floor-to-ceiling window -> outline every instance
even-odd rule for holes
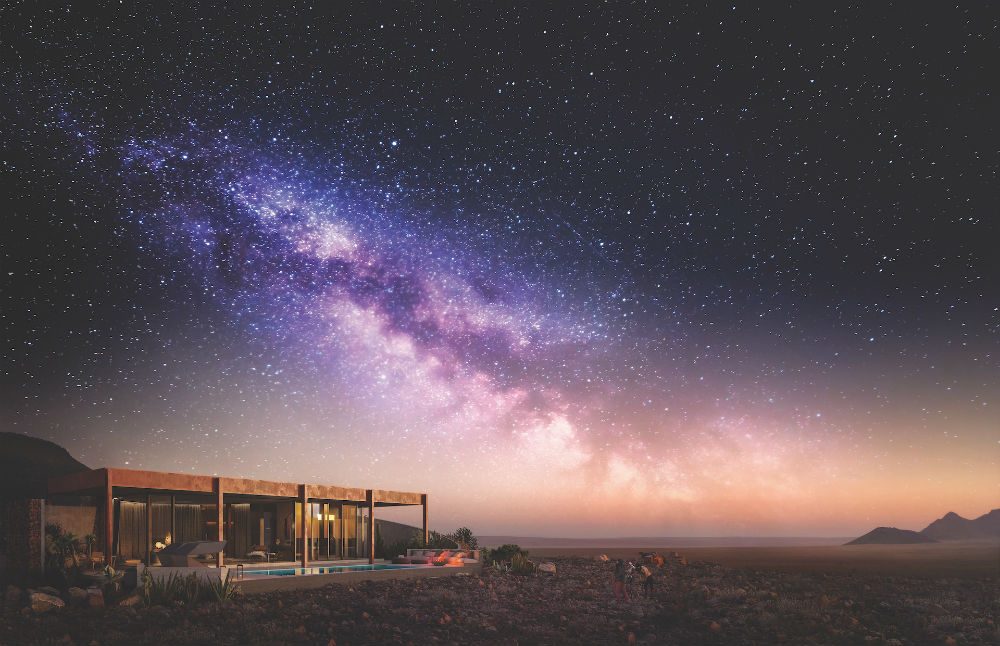
[[[326,530],[326,539],[329,558],[340,558],[342,551],[341,520],[339,503],[328,503],[326,506],[326,514],[325,518]]]
[[[358,511],[358,506],[351,504],[343,504],[343,522],[344,558],[354,558],[358,557],[358,525],[357,521]]]

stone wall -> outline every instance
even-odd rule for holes
[[[3,552],[3,570],[0,574],[0,578],[9,581],[22,581],[30,577],[39,575],[42,571],[43,551],[44,501],[39,499],[22,499],[18,500],[0,499],[0,548]]]
[[[74,534],[81,539],[88,534],[99,535],[97,506],[72,506],[48,504],[45,511],[45,524],[58,524],[64,532]]]

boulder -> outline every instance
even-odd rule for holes
[[[42,586],[35,589],[36,591],[53,596],[59,596],[61,591],[51,586]]]
[[[74,605],[85,605],[87,602],[87,591],[78,587],[70,587],[67,591],[66,596],[66,600]]]
[[[4,600],[4,606],[7,608],[15,608],[21,605],[23,597],[23,592],[17,585],[9,584],[6,588]]]
[[[134,593],[126,597],[121,600],[118,605],[124,607],[132,607],[140,605],[142,602],[142,597],[138,593]]]
[[[58,610],[65,607],[65,601],[56,596],[42,592],[36,592],[29,594],[30,607],[33,612],[37,614],[42,614],[54,610]]]
[[[540,572],[544,572],[552,574],[556,574],[556,567],[555,563],[549,562],[542,562],[536,567]]]
[[[87,589],[86,593],[87,595],[87,605],[91,608],[101,608],[105,607],[104,595],[100,588],[92,587]]]

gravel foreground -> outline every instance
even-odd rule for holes
[[[524,577],[486,570],[481,573],[440,578],[366,582],[355,586],[333,585],[321,589],[248,595],[222,605],[90,609],[71,608],[38,616],[8,608],[0,621],[0,644],[315,644],[328,645],[371,644],[889,644],[1000,644],[995,618],[1000,607],[1000,590],[995,579],[918,579],[850,574],[785,573],[729,568],[707,563],[667,566],[648,600],[639,597],[639,586],[632,586],[633,600],[621,604],[613,602],[610,564],[581,558],[555,559],[557,575],[539,573]]]

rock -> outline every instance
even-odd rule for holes
[[[122,607],[126,607],[131,608],[140,605],[142,601],[142,597],[136,592],[135,592],[121,600],[118,605]]]
[[[37,614],[42,614],[54,610],[58,610],[65,607],[65,602],[57,596],[37,591],[29,594],[30,607],[33,612]]]
[[[60,591],[52,586],[42,586],[37,588],[36,587],[36,591],[53,596],[60,596]]]
[[[170,620],[172,616],[170,609],[164,606],[155,606],[149,610],[151,616],[155,616],[165,622]]]
[[[86,590],[78,587],[70,587],[67,591],[67,600],[74,605],[85,605],[87,602],[88,594]]]
[[[712,632],[716,632],[716,633],[721,631],[721,626],[718,622],[712,621],[709,625],[709,630]]]
[[[23,592],[17,585],[9,584],[5,590],[4,605],[7,608],[14,608],[21,605],[23,597]]]
[[[87,589],[86,593],[87,595],[87,605],[91,608],[101,608],[105,607],[104,595],[100,588],[92,587]]]
[[[551,562],[541,562],[537,567],[538,571],[552,574],[556,574],[556,565]]]

